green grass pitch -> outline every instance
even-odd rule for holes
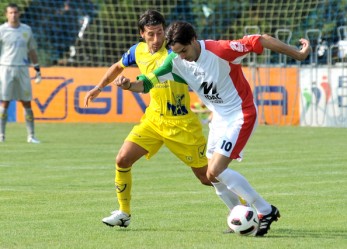
[[[273,224],[267,236],[262,238],[244,237],[222,233],[226,228],[227,209],[215,194],[213,188],[201,185],[190,170],[177,159],[164,147],[150,160],[141,159],[133,168],[132,224],[126,229],[106,227],[100,220],[117,207],[114,188],[114,156],[133,124],[36,124],[37,134],[42,143],[37,145],[26,143],[25,124],[8,123],[6,144],[0,144],[0,248],[31,248],[35,249],[64,248],[167,249],[200,249],[255,248],[259,249],[298,248],[347,248],[347,138],[347,130],[342,128],[315,128],[259,126],[246,148],[244,162],[231,162],[230,167],[242,173],[262,196],[280,209],[282,216],[278,222]]]

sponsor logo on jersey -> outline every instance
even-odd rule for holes
[[[247,52],[248,50],[242,43],[233,41],[231,43],[230,41],[230,46],[234,51],[241,52]]]
[[[194,76],[201,76],[199,75],[204,76],[205,74],[205,72],[194,72]]]
[[[188,114],[188,112],[187,108],[183,103],[183,101],[182,101],[185,96],[184,94],[180,95],[174,95],[173,93],[173,98],[175,102],[176,103],[173,103],[167,102],[167,106],[168,110],[170,110],[173,116],[180,116]]]
[[[149,61],[145,61],[139,60],[138,59],[137,64],[146,65],[150,64],[147,62]]]
[[[212,103],[223,103],[223,100],[221,99],[217,90],[217,85],[212,82],[210,84],[207,82],[203,82],[200,87],[199,90],[200,91],[202,91],[204,95],[204,97]]]

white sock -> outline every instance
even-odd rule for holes
[[[7,115],[8,109],[3,108],[3,106],[0,106],[0,134],[1,136],[5,136],[6,125],[7,121]]]
[[[237,195],[241,197],[245,200],[250,204],[254,206],[258,213],[263,214],[267,214],[271,212],[271,205],[267,202],[254,190],[246,179],[246,178],[237,172],[227,167],[221,174],[216,177],[216,179],[223,183],[232,191]]]
[[[33,112],[31,108],[24,108],[24,112],[26,124],[27,129],[28,137],[34,137],[34,117]]]
[[[213,185],[215,189],[216,193],[229,209],[230,210],[235,206],[241,204],[240,201],[239,197],[234,193],[228,189],[226,185],[220,182],[212,182]]]

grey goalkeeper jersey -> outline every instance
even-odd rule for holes
[[[28,52],[37,47],[31,28],[27,24],[20,23],[19,27],[15,28],[11,27],[8,23],[5,23],[0,26],[0,65],[15,66],[29,66]]]

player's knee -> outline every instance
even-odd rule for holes
[[[7,113],[0,113],[0,119],[3,120],[7,120],[8,116]]]
[[[204,177],[200,177],[199,179],[201,183],[202,184],[208,186],[212,186],[212,184],[210,180],[208,179],[206,175]]]
[[[128,167],[128,161],[126,156],[122,154],[118,154],[116,157],[116,163],[119,167],[124,168]]]
[[[215,172],[212,170],[208,170],[206,174],[207,175],[207,179],[211,182],[216,182],[217,181],[215,177],[216,177],[216,172]]]
[[[133,161],[131,157],[126,153],[123,153],[121,152],[117,154],[116,159],[116,163],[119,167],[124,168],[126,168],[131,167],[134,162]]]
[[[211,182],[208,178],[206,173],[207,171],[207,166],[200,168],[192,168],[193,171],[196,177],[200,180],[201,184],[209,186],[212,186]]]
[[[29,122],[32,122],[34,120],[34,116],[32,115],[25,115],[25,120]]]

